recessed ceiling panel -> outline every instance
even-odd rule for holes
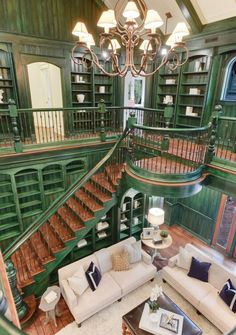
[[[236,16],[236,4],[235,0],[191,0],[191,2],[200,19],[203,24],[207,24],[213,22],[219,21],[225,19]]]

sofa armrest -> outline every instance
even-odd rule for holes
[[[178,257],[178,254],[172,257],[168,260],[168,266],[172,268],[176,266]]]
[[[152,259],[150,255],[142,249],[141,252],[143,262],[149,265],[152,264]]]
[[[62,294],[66,302],[70,309],[71,310],[75,307],[77,306],[77,298],[75,294],[68,284],[67,280],[63,280],[59,283],[61,290]]]

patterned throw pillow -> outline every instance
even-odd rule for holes
[[[112,257],[112,262],[113,270],[116,271],[125,271],[129,269],[129,256],[128,252],[120,252],[122,253],[113,254]]]
[[[141,240],[136,242],[135,242],[131,244],[124,245],[124,251],[129,253],[129,260],[130,264],[135,263],[141,261],[142,256],[141,251]]]
[[[229,307],[235,314],[236,312],[236,289],[233,285],[230,279],[229,278],[221,290],[219,294],[222,299]]]
[[[102,277],[100,272],[93,262],[91,262],[89,266],[89,267],[85,273],[90,287],[94,292],[96,290]]]

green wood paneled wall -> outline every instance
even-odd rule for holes
[[[55,40],[72,41],[73,39],[71,32],[75,24],[79,20],[83,20],[87,27],[91,27],[89,32],[96,36],[97,32],[96,27],[94,23],[98,21],[101,9],[95,0],[15,0],[2,0],[0,3],[0,13],[2,13],[0,23],[0,30],[11,33],[15,33],[40,37],[47,38]]]
[[[187,198],[175,199],[170,199],[166,201],[166,206],[168,222],[167,223],[171,225],[176,224],[180,225],[186,229],[206,242],[210,244],[211,242],[217,218],[219,205],[221,197],[221,193],[203,186],[201,191],[197,194],[193,196]],[[174,208],[174,215],[171,213]],[[178,207],[178,210],[175,208]]]

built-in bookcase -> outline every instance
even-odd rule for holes
[[[81,57],[83,56],[78,54],[75,58],[78,64],[71,60],[71,80],[72,102],[72,107],[88,107],[97,106],[102,99],[108,107],[113,104],[113,83],[114,79],[102,73],[96,66],[92,64],[90,60],[86,60]],[[104,62],[101,55],[98,55],[99,60],[104,66],[109,71],[109,64]]]
[[[131,188],[124,197],[120,207],[119,224],[119,234],[120,240],[127,238],[130,236],[134,236],[136,239],[140,239],[140,235],[144,226],[145,212],[145,195]]]
[[[176,126],[185,127],[200,126],[202,122],[203,112],[205,107],[205,103],[207,92],[211,62],[211,57],[202,54],[189,57],[188,61],[183,67],[181,73],[181,78],[179,90],[179,95],[177,107],[176,122]]]

